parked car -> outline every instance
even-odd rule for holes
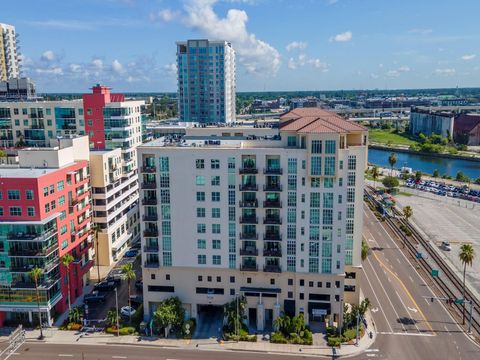
[[[101,291],[105,291],[103,292],[109,291],[113,291],[116,286],[115,282],[113,280],[111,281],[105,280],[99,283],[94,286],[94,290]]]
[[[136,257],[138,254],[138,250],[134,249],[132,249],[128,250],[125,254],[124,257],[130,258],[132,257]]]
[[[136,312],[136,311],[133,307],[127,306],[125,306],[121,308],[121,315],[128,317],[133,316]]]
[[[135,306],[137,307],[142,304],[143,304],[143,296],[141,295],[131,295],[130,298],[130,303]]]
[[[137,280],[135,282],[135,287],[138,291],[139,290],[143,291],[143,280],[141,279]]]
[[[141,243],[142,242],[139,241],[135,242],[133,245],[132,243],[131,249],[135,249],[140,250],[141,248]]]
[[[446,251],[451,251],[451,246],[449,242],[444,241],[443,243],[442,241],[441,248]]]
[[[93,292],[84,296],[84,302],[85,304],[102,303],[106,301],[106,295],[98,291],[93,291]]]
[[[123,278],[122,270],[120,269],[114,269],[108,274],[107,279],[110,281],[115,281],[117,284],[120,283]]]

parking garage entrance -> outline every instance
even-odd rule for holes
[[[194,338],[199,339],[219,338],[223,325],[223,320],[224,314],[223,309],[223,305],[197,304],[197,324],[195,333]]]

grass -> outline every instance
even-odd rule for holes
[[[397,194],[399,195],[403,195],[401,196],[409,197],[413,196],[413,194],[406,192],[402,192],[402,191]]]
[[[418,143],[405,135],[393,133],[393,130],[371,129],[369,132],[369,141],[373,143],[378,143],[392,145],[403,145],[408,146],[413,145]]]

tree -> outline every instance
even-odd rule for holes
[[[116,326],[117,324],[118,319],[117,316],[117,312],[115,308],[111,308],[107,313],[106,318],[107,324],[110,326]]]
[[[393,177],[393,168],[395,165],[397,161],[397,156],[396,154],[392,152],[389,157],[388,160],[389,163],[391,167],[391,174]]]
[[[475,180],[475,184],[480,185],[480,177]]]
[[[420,171],[416,171],[415,176],[415,180],[417,183],[421,181],[422,177],[422,172]]]
[[[97,283],[99,283],[101,279],[100,278],[100,274],[99,255],[99,250],[98,239],[98,235],[101,229],[99,224],[94,224],[91,229],[92,233],[94,234],[95,240],[95,255],[96,259],[97,275]]]
[[[38,312],[40,328],[40,334],[39,338],[40,340],[44,338],[43,334],[42,319],[40,305],[40,298],[38,284],[39,286],[39,281],[43,272],[42,268],[34,267],[29,273],[30,278],[34,281],[35,288],[36,292],[36,299],[38,308]]]
[[[290,317],[286,315],[282,315],[275,320],[273,324],[275,329],[286,337],[290,337],[292,333],[300,335],[300,331],[301,332],[305,330],[305,321],[302,313],[297,316]]]
[[[399,186],[399,180],[396,178],[391,176],[387,176],[382,180],[382,184],[390,191],[394,188]]]
[[[27,146],[26,145],[26,143],[25,143],[23,135],[22,134],[19,138],[19,140],[15,143],[15,147],[19,148]]]
[[[61,257],[61,264],[66,268],[67,284],[67,289],[68,293],[67,296],[68,306],[69,312],[71,309],[71,298],[70,291],[71,293],[70,284],[70,265],[74,260],[73,256],[67,253]]]
[[[432,175],[435,179],[436,178],[440,176],[439,173],[438,169],[435,169]]]
[[[131,281],[136,279],[136,275],[132,263],[128,263],[121,267],[122,273],[122,278],[127,281],[128,289],[128,303],[130,307],[131,305],[131,301],[130,297],[131,293]]]
[[[380,175],[380,173],[378,167],[375,165],[372,167],[371,174],[374,181],[374,188],[376,188],[376,182]]]
[[[166,329],[170,326],[177,328],[181,326],[183,322],[184,318],[185,311],[182,306],[181,302],[178,297],[171,297],[159,303],[155,312],[153,315],[154,321],[157,329]]]
[[[408,223],[409,218],[413,215],[413,208],[412,210],[411,206],[405,206],[403,209],[403,213]]]
[[[6,151],[5,151],[1,149],[0,150],[0,164],[4,163],[3,162],[3,159],[7,157],[7,155]]]
[[[460,247],[459,258],[461,262],[462,262],[464,266],[463,275],[463,290],[462,294],[463,302],[463,314],[462,319],[463,317],[462,323],[465,324],[465,287],[466,267],[467,265],[472,266],[473,261],[475,257],[475,252],[473,246],[470,244],[464,244]]]
[[[82,307],[81,309],[80,305],[69,310],[69,312],[68,319],[70,323],[77,323],[77,324],[81,323]]]
[[[462,171],[458,171],[456,175],[456,181],[463,182],[468,182],[470,181],[469,177],[465,175]]]
[[[226,319],[226,326],[225,331],[232,333],[237,329],[241,330],[242,326],[242,320],[245,315],[245,311],[247,307],[247,302],[245,296],[240,297],[235,299],[229,302],[224,305],[224,315]],[[238,303],[238,310],[237,307],[237,301]]]
[[[368,256],[369,248],[366,242],[362,238],[361,253],[361,257],[362,261],[364,261],[366,260]]]

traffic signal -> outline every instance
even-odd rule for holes
[[[431,302],[433,303],[434,302],[434,298],[432,296],[431,298]]]

